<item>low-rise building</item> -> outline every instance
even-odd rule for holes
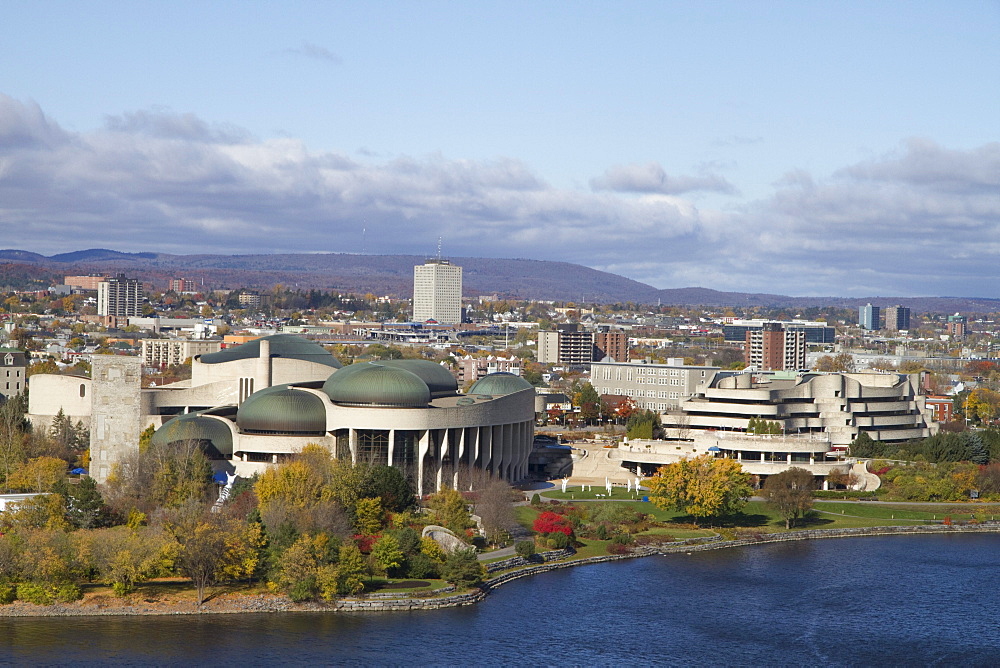
[[[685,365],[682,358],[669,358],[665,364],[656,364],[648,362],[595,362],[591,364],[590,381],[598,394],[629,396],[634,401],[637,407],[661,412],[679,408],[682,402],[694,396],[700,386],[715,375],[719,367]]]

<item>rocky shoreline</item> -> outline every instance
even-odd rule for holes
[[[897,535],[982,533],[1000,533],[1000,521],[973,525],[930,525],[811,530],[796,531],[777,534],[764,534],[742,539],[643,545],[626,554],[599,556],[573,560],[546,560],[542,555],[542,563],[525,562],[486,580],[480,589],[446,596],[434,595],[448,592],[437,589],[431,597],[387,598],[374,596],[339,600],[334,603],[294,603],[282,594],[224,594],[214,597],[200,606],[187,602],[170,602],[147,600],[122,604],[118,599],[108,596],[70,603],[43,606],[17,601],[0,607],[0,617],[137,616],[158,615],[243,614],[303,612],[381,612],[409,610],[426,610],[472,605],[486,598],[488,592],[514,580],[544,572],[583,565],[659,555],[664,555],[802,540]],[[568,554],[560,550],[557,558],[564,559]]]

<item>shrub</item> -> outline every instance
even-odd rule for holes
[[[62,584],[52,588],[52,596],[56,602],[70,602],[78,600],[82,598],[82,592],[79,586],[72,584]]]
[[[16,598],[16,590],[15,586],[9,583],[2,583],[0,586],[0,605],[5,605],[13,602]]]
[[[600,540],[608,540],[609,536],[607,526],[604,524],[599,524],[596,529],[595,533],[595,537]]]
[[[51,605],[53,598],[50,589],[40,584],[28,582],[24,582],[17,585],[17,598],[23,601],[40,605]]]
[[[555,532],[550,534],[549,535],[547,541],[548,546],[554,549],[565,549],[569,544],[569,535],[561,532]]]
[[[541,499],[539,494],[537,493],[536,493],[532,495],[530,503],[533,506],[537,506],[541,504]]]
[[[565,534],[568,538],[573,532],[572,521],[568,518],[562,515],[549,511],[545,511],[540,514],[533,523],[533,530],[539,533],[544,534],[560,533]]]
[[[627,533],[615,535],[612,539],[612,543],[622,545],[631,545],[634,541],[632,535]]]
[[[427,555],[422,553],[418,553],[407,557],[407,575],[411,578],[430,578],[437,577],[438,573],[438,564]]]
[[[629,549],[626,545],[614,542],[607,543],[607,551],[609,554],[618,555],[629,553]]]
[[[535,554],[535,545],[533,541],[524,540],[526,541],[518,541],[515,545],[515,551],[518,556],[527,559]]]

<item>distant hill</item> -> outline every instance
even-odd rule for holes
[[[292,288],[335,290],[352,293],[411,297],[413,265],[424,263],[426,257],[411,255],[366,255],[335,253],[307,254],[213,255],[176,255],[150,252],[128,253],[105,249],[92,249],[48,256],[22,250],[0,250],[0,285],[10,283],[4,276],[24,278],[28,276],[126,272],[163,289],[171,278],[186,277],[213,288],[269,290],[278,283]],[[792,297],[783,295],[717,291],[699,287],[660,289],[621,276],[570,263],[540,260],[455,257],[449,259],[463,268],[465,295],[495,294],[508,298],[581,302],[654,304],[715,307],[744,306],[797,309],[827,306],[855,307],[869,303],[885,306],[899,304],[920,312],[1000,312],[1000,300],[956,297],[866,297],[862,298],[826,297]]]

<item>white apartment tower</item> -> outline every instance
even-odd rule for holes
[[[447,260],[433,259],[414,267],[413,321],[424,322],[431,320],[444,324],[455,324],[461,322],[462,293],[462,268],[452,264]]]
[[[98,284],[98,315],[105,316],[113,316],[122,318],[140,316],[143,293],[143,282],[137,279],[126,278],[124,274],[119,274],[118,276],[106,279]]]

